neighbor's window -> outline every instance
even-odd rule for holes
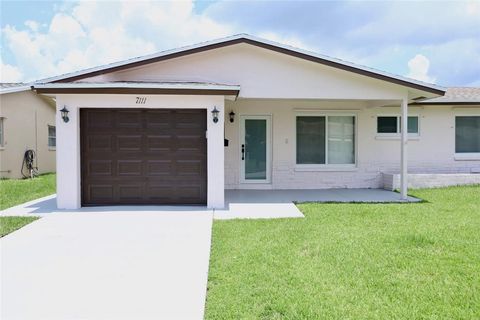
[[[480,116],[457,116],[456,119],[455,129],[456,137],[455,143],[456,153],[480,153]]]
[[[297,164],[341,165],[346,164],[355,164],[355,116],[336,116],[297,116],[296,121],[297,138],[296,143],[296,154]]]
[[[56,127],[54,126],[48,126],[48,147],[56,147]]]
[[[4,147],[4,118],[1,118],[0,116],[0,147]]]
[[[401,116],[377,116],[377,133],[382,134],[397,134],[401,133]],[[419,134],[419,120],[418,116],[409,116],[407,122],[408,120],[408,133],[413,134]]]

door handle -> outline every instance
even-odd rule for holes
[[[242,160],[246,159],[244,158],[245,152],[245,146],[243,143],[241,148],[242,156]]]

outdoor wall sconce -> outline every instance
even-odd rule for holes
[[[233,111],[233,110],[229,113],[229,117],[230,123],[233,123],[234,122],[234,118],[235,114]]]
[[[215,106],[214,109],[210,112],[212,112],[213,122],[216,123],[218,122],[218,119],[219,111]]]
[[[68,115],[69,111],[66,107],[65,105],[60,111],[61,112],[61,116],[63,120],[65,123],[69,122],[69,118]]]

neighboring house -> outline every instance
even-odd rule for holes
[[[55,101],[51,98],[39,95],[32,91],[29,85],[21,83],[0,83],[0,178],[22,178],[22,163],[23,165],[23,174],[28,175],[29,171],[24,164],[24,158],[26,150],[33,150],[34,153],[33,164],[37,173],[55,172],[55,150],[56,146],[55,119]]]
[[[406,198],[407,172],[470,173],[480,170],[480,101],[477,89],[452,89],[453,97],[464,91],[472,98],[465,103],[462,97],[445,105],[437,103],[446,91],[442,87],[398,76],[246,35],[239,35],[193,46],[146,56],[49,79],[34,85],[36,92],[57,98],[57,110],[68,110],[69,122],[64,122],[57,112],[58,182],[57,203],[59,208],[77,208],[81,206],[112,204],[206,204],[212,208],[224,208],[224,189],[310,189],[333,188],[381,188],[384,184],[384,173],[400,173],[402,198]]]

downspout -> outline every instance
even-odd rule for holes
[[[401,200],[407,200],[408,198],[408,152],[407,154],[408,148],[408,98],[403,98],[401,108],[401,169],[400,175],[401,181]]]

